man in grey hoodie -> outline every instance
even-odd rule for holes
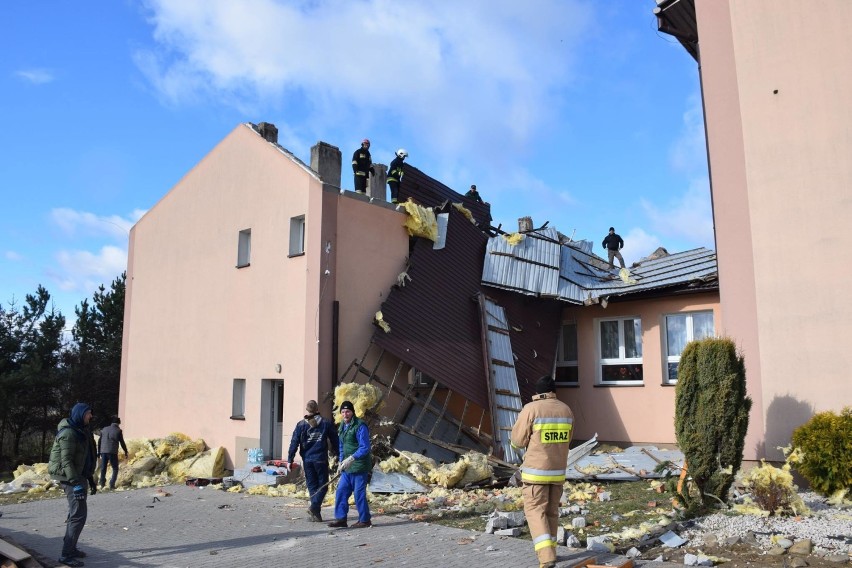
[[[120,425],[121,421],[118,416],[112,416],[111,421],[111,425],[102,429],[100,438],[98,442],[98,451],[101,460],[100,465],[100,474],[99,485],[101,489],[105,486],[107,465],[109,464],[112,469],[109,487],[114,490],[118,473],[119,462],[118,457],[119,444],[127,459],[128,452]]]

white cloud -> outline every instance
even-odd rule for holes
[[[114,239],[126,242],[131,226],[147,211],[136,209],[126,218],[118,215],[100,216],[88,212],[75,210],[68,208],[56,208],[50,211],[50,217],[54,224],[68,236],[86,235],[91,236],[109,236]]]
[[[628,266],[644,257],[646,257],[655,251],[658,247],[663,246],[659,238],[655,235],[649,234],[639,228],[632,228],[624,237],[625,245],[621,252]],[[606,252],[604,252],[604,258],[606,258]]]
[[[17,262],[23,260],[24,257],[20,254],[15,251],[9,250],[4,253],[4,257],[8,260]]]
[[[655,231],[661,233],[664,237],[681,238],[695,246],[714,248],[714,237],[709,185],[706,179],[696,179],[691,182],[687,190],[679,197],[662,206],[645,199],[641,199],[641,205]]]
[[[674,170],[691,175],[698,173],[707,173],[707,158],[702,103],[699,95],[693,95],[687,101],[688,107],[683,116],[683,129],[670,150],[670,164]]]
[[[368,131],[373,124],[394,124],[401,140],[412,131],[428,146],[441,146],[449,155],[487,142],[507,153],[528,143],[558,110],[556,101],[568,82],[576,45],[590,25],[594,10],[586,3],[553,0],[536,2],[533,8],[522,3],[475,1],[437,5],[411,0],[365,0],[357,2],[286,2],[282,0],[248,0],[238,3],[223,0],[147,1],[156,49],[136,53],[136,63],[165,100],[175,105],[198,98],[213,98],[240,108],[262,103],[275,103],[323,133],[343,122],[355,131]]]
[[[127,265],[127,254],[124,249],[113,246],[104,246],[96,253],[83,250],[60,250],[56,255],[58,266],[56,271],[50,271],[51,275],[57,282],[62,291],[77,291],[89,294],[93,293],[101,284],[107,285],[125,270]]]
[[[48,83],[54,80],[53,74],[44,69],[29,69],[25,70],[21,70],[14,72],[17,76],[33,84],[39,85]]]

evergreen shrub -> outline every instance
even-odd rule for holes
[[[737,352],[734,342],[727,338],[709,338],[688,343],[682,352],[679,365],[675,407],[675,429],[678,445],[684,454],[688,473],[697,491],[693,494],[688,489],[680,493],[679,497],[686,507],[688,514],[698,514],[710,504],[706,497],[711,496],[718,501],[727,502],[727,493],[741,465],[744,445],[752,400],[747,396],[744,360]]]
[[[808,422],[794,430],[792,438],[794,454],[790,456],[790,460],[814,490],[826,496],[842,490],[852,491],[852,408],[846,406],[839,415],[831,411],[815,414]]]

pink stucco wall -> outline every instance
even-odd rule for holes
[[[371,331],[369,323],[383,293],[393,283],[407,253],[408,239],[402,227],[402,213],[358,201],[324,185],[314,172],[264,140],[247,125],[239,125],[132,228],[129,257],[120,407],[127,437],[161,437],[177,431],[226,449],[230,468],[245,462],[245,446],[258,445],[260,433],[261,382],[265,379],[284,380],[282,456],[286,453],[293,427],[302,416],[306,399],[320,399],[331,388],[331,305],[337,299],[353,319],[340,333],[347,338],[341,360],[366,347]],[[306,218],[305,255],[289,257],[290,219],[304,214]],[[231,420],[232,388],[234,378],[246,379],[245,420]],[[238,234],[251,228],[251,266],[237,268]],[[340,270],[360,270],[339,276]]]
[[[852,107],[849,103],[852,75],[847,71],[852,51],[847,36],[852,20],[852,3],[845,0],[828,0],[814,4],[785,0],[696,0],[696,6],[722,302],[724,310],[721,330],[739,342],[745,354],[750,394],[756,400],[745,451],[747,460],[759,457],[781,458],[776,446],[788,444],[792,430],[819,410],[839,410],[852,400],[852,388],[847,371],[852,363],[852,351],[842,346],[852,330],[852,302],[848,301],[847,283],[852,267],[848,261],[852,235],[847,226],[852,214]]]
[[[579,386],[558,389],[558,396],[572,407],[575,415],[575,440],[588,440],[597,432],[599,441],[635,444],[674,444],[674,385],[663,385],[665,367],[663,360],[663,322],[666,314],[712,310],[716,327],[720,318],[718,295],[714,292],[673,297],[609,303],[606,308],[599,306],[565,308],[562,321],[576,321],[578,333],[578,352]],[[643,369],[643,384],[639,386],[595,386],[599,358],[596,321],[601,318],[624,317],[639,317],[642,323]]]

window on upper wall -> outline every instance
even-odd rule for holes
[[[643,361],[641,320],[636,317],[618,318],[597,320],[599,347],[599,357],[598,378],[599,384],[608,385],[620,385],[643,384]]]
[[[240,268],[250,266],[251,240],[251,229],[246,229],[239,232],[238,245],[238,254],[237,267]]]
[[[713,316],[713,311],[698,311],[666,315],[664,325],[665,341],[664,346],[667,365],[664,371],[664,384],[676,384],[679,363],[682,352],[688,342],[715,336]]]
[[[231,419],[244,420],[245,408],[245,397],[246,379],[233,379],[232,402],[232,410]]]
[[[289,257],[303,255],[305,252],[305,215],[290,218],[290,234]]]
[[[555,368],[555,380],[558,385],[578,385],[578,358],[577,335],[577,324],[574,322],[562,324],[557,352]]]

